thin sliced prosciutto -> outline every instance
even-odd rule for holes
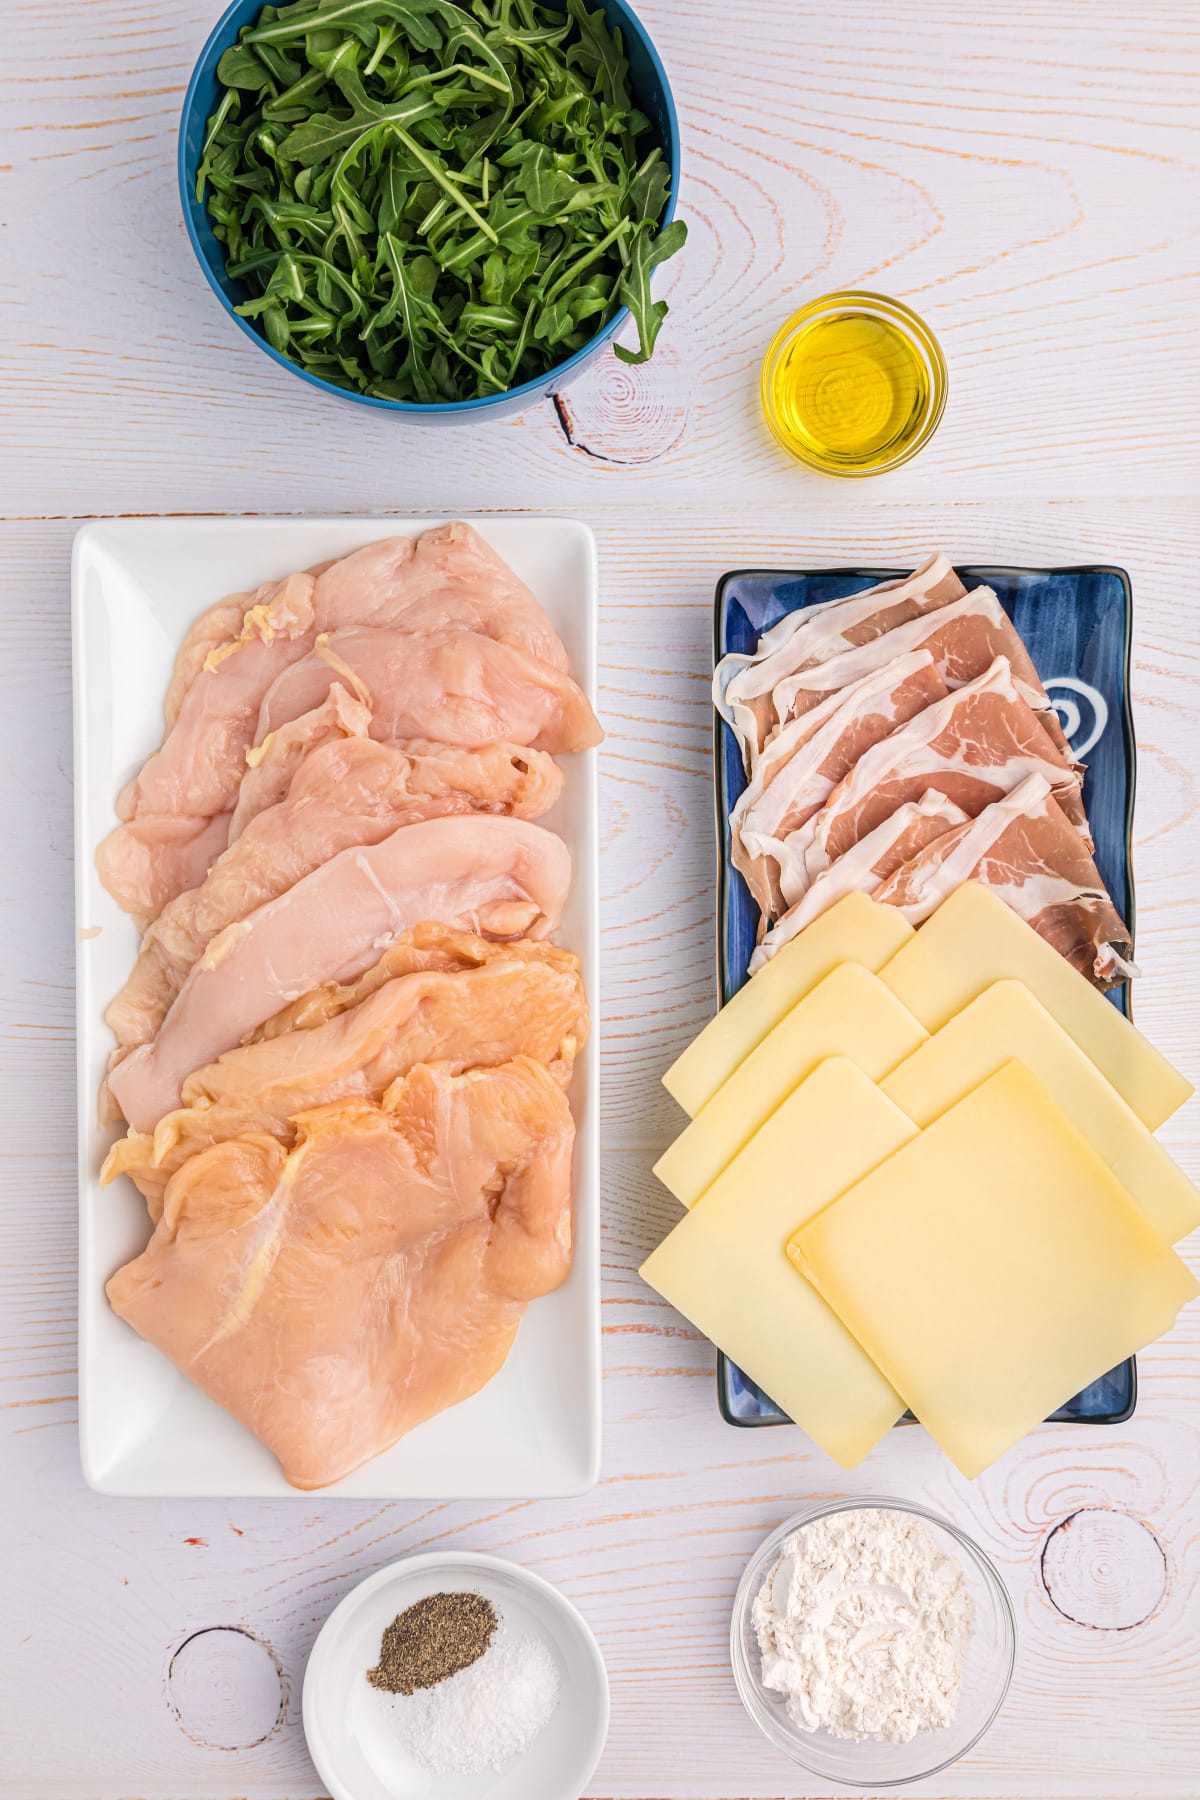
[[[1033,775],[974,819],[943,834],[908,861],[875,891],[875,899],[898,907],[915,926],[928,917],[951,891],[972,880],[991,889],[1097,987],[1107,988],[1137,973],[1132,957],[1131,934],[1115,908],[1083,839],[1058,803],[1050,783],[1043,775]]]
[[[754,775],[730,816],[732,857],[766,916],[775,918],[786,908],[780,870],[787,857],[786,840],[815,814],[866,751],[948,692],[928,650],[919,650],[896,659],[790,723],[773,738],[756,762]]]
[[[730,654],[721,660],[714,675],[714,700],[718,710],[734,727],[749,765],[749,750],[760,746],[775,721],[771,695],[781,680],[886,634],[903,623],[961,597],[966,592],[945,555],[934,554],[910,576],[886,580],[841,600],[794,610],[761,637],[753,655]]]
[[[993,591],[982,587],[926,616],[917,617],[859,648],[844,653],[780,683],[774,693],[776,727],[820,704],[829,693],[846,687],[901,654],[927,648],[948,688],[957,689],[984,674],[999,655],[1007,659],[1022,695],[1057,748],[1065,757],[1070,754],[1061,726],[1025,646]]]
[[[797,857],[790,900],[799,899],[807,885],[906,802],[920,799],[929,791],[941,792],[972,818],[1034,774],[1043,774],[1072,825],[1090,848],[1078,770],[1055,748],[1021,693],[1007,658],[997,657],[986,673],[926,709],[863,755],[819,811],[800,830],[794,849],[803,856],[803,877]]]
[[[968,817],[959,807],[936,791],[927,792],[919,801],[907,802],[824,872],[804,892],[802,897],[764,934],[748,966],[752,974],[823,912],[854,889],[873,896],[888,878],[930,844],[956,826],[969,823]]]

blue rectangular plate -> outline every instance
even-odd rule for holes
[[[1135,784],[1135,745],[1129,699],[1131,592],[1128,574],[1112,565],[1043,570],[956,564],[959,577],[969,589],[983,584],[993,589],[1021,635],[1062,720],[1077,756],[1088,763],[1083,795],[1096,846],[1096,860],[1105,884],[1132,932],[1135,923],[1130,844]],[[714,657],[753,651],[760,635],[786,614],[801,607],[833,601],[910,570],[846,568],[803,572],[748,570],[725,574],[715,590]],[[734,733],[718,715],[715,734],[716,789],[719,862],[718,922],[720,999],[725,1005],[745,982],[758,926],[758,908],[730,859],[729,815],[746,782]],[[1054,1419],[1086,1423],[1118,1423],[1130,1417],[1136,1404],[1136,1365],[1133,1358],[1092,1384],[1053,1415]],[[718,1357],[718,1399],[725,1420],[739,1427],[785,1424],[788,1417],[723,1354]],[[1131,1015],[1128,983],[1108,995],[1125,1016]]]

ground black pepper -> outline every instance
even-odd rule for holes
[[[375,1688],[403,1695],[433,1687],[476,1662],[488,1650],[499,1620],[491,1601],[475,1592],[439,1592],[420,1600],[396,1617],[383,1633],[378,1666],[368,1671],[367,1678]]]

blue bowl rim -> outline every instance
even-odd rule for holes
[[[192,69],[181,110],[177,147],[177,176],[184,223],[192,249],[207,282],[226,313],[241,331],[279,366],[324,393],[390,413],[426,418],[484,412],[523,397],[533,403],[593,356],[599,348],[613,338],[630,313],[623,305],[588,342],[564,361],[516,387],[463,401],[429,403],[391,400],[345,388],[314,375],[275,349],[250,321],[239,315],[220,285],[193,223],[194,186],[187,167],[187,125],[196,105],[201,69],[214,46],[230,47],[223,41],[234,19],[244,8],[245,0],[231,0],[206,39]],[[675,217],[680,173],[680,141],[677,111],[664,65],[644,24],[625,0],[620,0],[621,9],[637,33],[659,84],[668,128],[668,142],[663,145],[670,167],[670,191],[660,230]]]

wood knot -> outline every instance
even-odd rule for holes
[[[590,458],[616,466],[638,466],[652,462],[673,448],[684,434],[690,408],[677,352],[662,346],[647,364],[629,365],[617,359],[610,347],[565,390],[551,395],[556,420],[569,446]]]
[[[1159,1605],[1167,1589],[1168,1571],[1166,1554],[1151,1528],[1126,1512],[1100,1507],[1085,1507],[1070,1514],[1050,1530],[1041,1553],[1041,1575],[1049,1600],[1066,1618],[1085,1627],[1102,1630],[1128,1630],[1145,1622]]]
[[[204,1628],[185,1639],[171,1655],[166,1680],[168,1705],[181,1729],[194,1743],[205,1748],[231,1752],[244,1751],[267,1740],[284,1721],[288,1687],[281,1667],[271,1647],[241,1626]]]

